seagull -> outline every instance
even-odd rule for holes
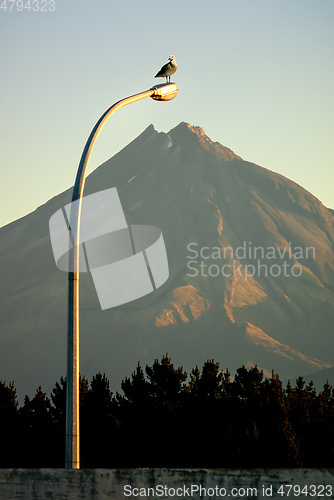
[[[177,68],[177,63],[174,55],[172,55],[168,57],[169,61],[169,62],[163,66],[160,70],[155,76],[155,78],[158,77],[166,77],[166,84],[168,81],[168,76],[169,78],[169,84],[170,82],[170,76],[176,72]]]

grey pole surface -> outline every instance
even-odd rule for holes
[[[68,335],[67,358],[66,405],[66,430],[65,453],[65,469],[80,469],[80,435],[79,412],[79,256],[80,234],[80,222],[82,199],[85,181],[85,175],[89,159],[95,142],[104,125],[113,113],[122,107],[147,97],[151,97],[156,100],[172,100],[178,91],[176,83],[168,84],[157,85],[147,91],[122,99],[111,106],[100,118],[94,127],[85,145],[80,161],[73,190],[70,217],[70,232],[73,244],[73,252],[70,251],[68,279]]]

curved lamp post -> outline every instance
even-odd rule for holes
[[[95,142],[104,125],[113,113],[122,107],[147,97],[162,101],[167,101],[175,98],[178,90],[175,82],[153,86],[150,90],[122,99],[111,106],[100,118],[94,127],[85,145],[78,168],[72,196],[70,219],[70,230],[73,240],[73,250],[70,254],[69,261],[68,284],[68,340],[67,363],[66,406],[66,431],[65,454],[65,469],[80,469],[80,443],[79,420],[79,256],[80,234],[80,222],[82,199],[85,181],[85,174],[90,156]]]

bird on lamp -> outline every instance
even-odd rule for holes
[[[160,70],[155,76],[155,78],[160,77],[166,77],[166,83],[168,83],[168,76],[169,78],[169,84],[170,82],[170,76],[176,72],[177,68],[177,63],[174,55],[172,55],[168,57],[169,61],[169,62],[163,66]]]

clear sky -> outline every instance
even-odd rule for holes
[[[173,1],[55,0],[54,12],[41,12],[42,5],[52,8],[50,0],[30,2],[35,9],[18,11],[23,3],[7,1],[7,11],[0,9],[0,54],[1,66],[0,119],[1,145],[0,149],[1,201],[0,226],[25,215],[73,184],[78,162],[87,137],[98,118],[110,105],[122,98],[164,81],[152,78],[172,53],[176,56],[179,67],[173,78],[180,90],[176,99],[168,103],[160,103],[147,99],[120,110],[109,121],[98,140],[90,162],[89,172],[116,153],[152,123],[158,131],[166,132],[182,121],[201,126],[210,138],[230,148],[243,158],[285,175],[310,191],[328,207],[334,208],[333,190],[334,184],[334,0],[183,0]]]

